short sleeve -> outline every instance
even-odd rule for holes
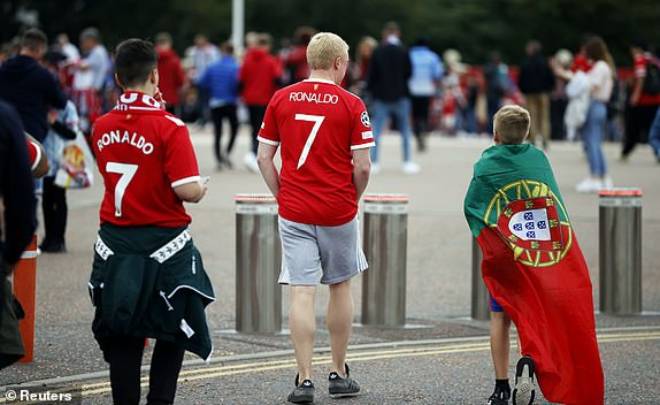
[[[276,116],[276,108],[275,97],[273,97],[267,108],[259,133],[258,138],[259,142],[273,146],[278,146],[280,142],[280,136]]]
[[[41,148],[37,144],[30,140],[26,139],[28,154],[31,170],[35,170],[39,164],[41,157]]]
[[[371,126],[370,119],[366,107],[362,101],[358,99],[358,101],[354,104],[352,114],[353,126],[352,124],[351,143],[351,150],[363,149],[364,148],[369,148],[375,145],[373,132]]]
[[[634,59],[634,69],[635,77],[640,78],[644,78],[646,75],[646,61],[645,57],[641,55],[637,55]]]
[[[164,167],[167,178],[173,188],[186,184],[199,181],[200,179],[198,164],[192,143],[187,128],[183,125],[176,128],[169,137],[165,139]]]

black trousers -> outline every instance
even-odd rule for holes
[[[220,163],[224,161],[221,145],[223,122],[225,119],[229,122],[230,128],[230,137],[226,152],[226,156],[229,156],[233,149],[238,130],[238,126],[237,109],[235,104],[230,104],[217,107],[211,109],[211,115],[214,126],[214,134],[215,138],[214,143],[214,151],[217,162]]]
[[[627,156],[632,152],[638,143],[644,143],[648,141],[648,135],[658,107],[657,105],[652,105],[648,106],[629,106],[626,112],[625,133],[623,144],[622,155]]]
[[[138,405],[140,400],[140,371],[144,348],[144,339],[133,337],[114,337],[104,347],[104,356],[110,367],[110,377],[114,404],[127,405]],[[178,376],[181,368],[185,349],[173,343],[158,340],[155,345],[150,368],[149,391],[147,398],[147,405],[158,405],[173,404],[176,392]]]
[[[43,180],[43,190],[42,205],[44,220],[45,233],[44,244],[57,244],[64,243],[68,212],[66,197],[66,189],[60,187],[54,184],[54,177],[45,177]]]
[[[416,137],[420,137],[423,134],[427,132],[431,96],[412,96],[411,99],[412,106],[413,128],[414,133]]]
[[[266,109],[266,105],[247,105],[248,110],[250,123],[252,131],[252,152],[256,155],[258,147],[258,142],[257,138],[265,113]]]

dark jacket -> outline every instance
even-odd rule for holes
[[[369,67],[369,71],[367,81],[367,88],[375,99],[387,102],[393,102],[409,95],[408,88],[408,81],[412,74],[412,67],[408,52],[403,46],[386,43],[378,46],[374,51]]]
[[[537,53],[524,59],[520,67],[519,82],[519,88],[523,94],[531,94],[548,93],[552,91],[554,87],[554,76],[545,57],[541,53]]]
[[[35,209],[36,203],[33,187],[33,180],[29,162],[25,135],[18,115],[10,105],[0,101],[0,193],[4,206],[4,229],[6,233],[4,242],[0,242],[0,263],[3,261],[12,265],[18,261],[22,253],[31,240],[36,227]]]
[[[66,97],[62,92],[56,79],[48,70],[44,68],[34,59],[27,56],[20,55],[8,60],[0,66],[0,98],[9,103],[16,109],[21,118],[25,131],[42,143],[48,132],[47,114],[50,106],[58,109],[63,109],[66,105]]]

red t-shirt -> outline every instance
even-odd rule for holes
[[[279,59],[271,55],[266,50],[255,48],[247,51],[239,73],[239,80],[242,84],[242,91],[241,95],[246,105],[267,105],[277,89],[277,85],[276,81],[282,76],[282,68]]]
[[[31,168],[34,171],[37,167],[42,157],[41,149],[39,145],[29,139],[26,139],[29,160]]]
[[[649,54],[637,54],[634,58],[634,71],[636,79],[642,79],[646,77],[647,71],[647,63],[652,63],[652,56]],[[642,106],[647,106],[660,105],[660,94],[651,94],[645,93],[642,89],[637,105]]]
[[[278,91],[269,103],[258,139],[263,143],[276,146],[281,144],[282,165],[278,200],[280,217],[294,222],[326,226],[337,226],[351,221],[357,215],[357,198],[353,177],[352,150],[375,146],[369,118],[365,105],[360,98],[329,81],[310,79],[292,85]]]
[[[120,226],[143,226],[178,227],[188,225],[192,219],[187,214],[181,201],[173,191],[174,187],[200,180],[199,171],[195,154],[187,128],[181,120],[163,110],[161,104],[152,97],[138,92],[127,92],[121,95],[114,110],[102,116],[95,122],[92,132],[92,143],[99,170],[104,180],[105,192],[100,211],[101,223],[108,223]]]

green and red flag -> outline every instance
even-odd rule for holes
[[[482,275],[489,292],[516,325],[521,345],[521,353],[531,357],[535,361],[538,382],[545,397],[549,401],[566,404],[602,404],[604,400],[604,379],[596,337],[591,283],[587,266],[577,240],[550,165],[544,153],[529,144],[519,145],[497,145],[486,150],[474,167],[474,173],[464,201],[465,214],[472,233],[476,237],[483,254]]]

